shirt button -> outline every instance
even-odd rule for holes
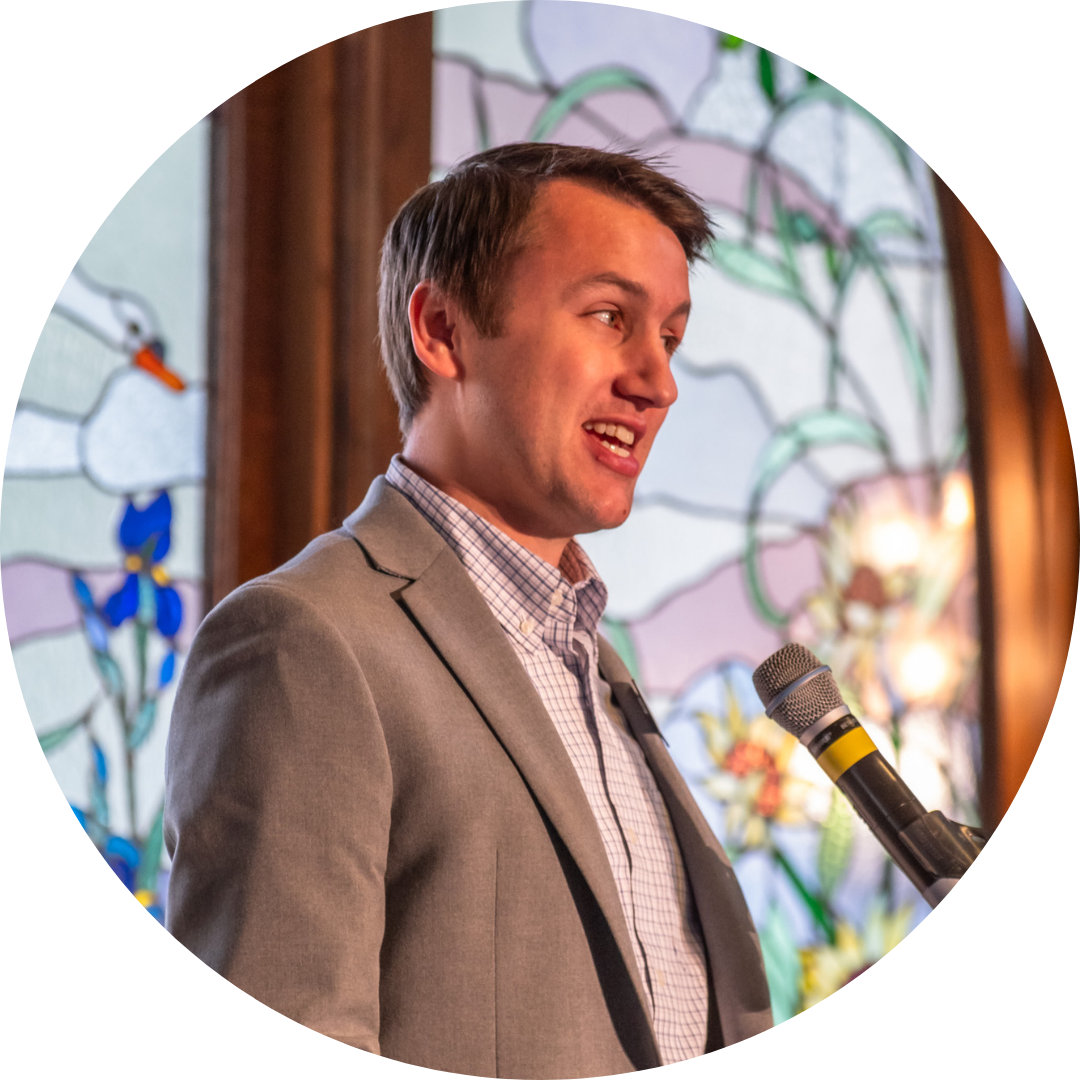
[[[628,839],[631,844],[637,844],[638,840],[636,832],[632,827],[627,827],[626,833]]]
[[[527,636],[531,634],[535,628],[536,625],[533,619],[527,617],[522,619],[519,625],[521,632]]]

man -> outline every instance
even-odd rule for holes
[[[168,756],[166,833],[173,864],[167,915],[173,934],[236,985],[299,1022],[360,1048],[431,1068],[489,1076],[564,1077],[620,1073],[690,1057],[755,1034],[772,1023],[759,946],[734,873],[677,772],[625,666],[595,631],[607,594],[573,535],[619,525],[630,511],[636,478],[676,392],[669,364],[689,315],[688,265],[710,237],[707,216],[686,191],[639,159],[580,148],[522,143],[484,152],[414,195],[399,213],[384,243],[380,308],[384,360],[400,408],[405,448],[341,530],[318,539],[284,567],[237,590],[208,616],[195,640],[177,696]]]

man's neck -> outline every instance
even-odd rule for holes
[[[498,508],[477,495],[467,487],[452,477],[444,475],[423,460],[424,455],[410,452],[408,447],[401,460],[419,476],[471,510],[511,539],[553,566],[560,569],[564,553],[571,538],[550,538],[533,536],[516,528],[508,522]]]

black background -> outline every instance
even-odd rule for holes
[[[130,14],[29,15],[28,29],[9,37],[9,221],[10,316],[15,315],[8,414],[51,302],[96,227],[139,174],[187,128],[233,92],[292,57],[365,24],[361,21],[290,23],[279,14],[242,25],[173,8],[157,23],[152,9]],[[1002,25],[945,29],[869,24],[864,10],[860,38],[843,24],[752,21],[722,27],[806,66],[872,110],[926,159],[979,220],[1023,291],[1061,379],[1068,347],[1066,290],[1076,266],[1076,182],[1066,159],[1077,130],[1066,73],[1077,62],[1065,54],[1064,31],[1048,20],[1015,29]],[[12,986],[18,1000],[12,1039],[56,1062],[83,1063],[105,1050],[104,1066],[248,1062],[257,1045],[291,1044],[317,1061],[332,1053],[345,1066],[361,1063],[350,1051],[274,1015],[206,970],[146,915],[99,858],[66,806],[30,730],[9,668],[15,707],[9,817]],[[1073,848],[1060,791],[1065,751],[1060,707],[1019,797],[980,860],[938,911],[877,967],[809,1013],[725,1053],[724,1066],[804,1055],[808,1064],[853,1066],[849,1050],[879,1048],[900,1068],[972,1065],[988,1050],[1026,1050],[1062,1038],[1065,1000],[1076,980],[1075,893],[1063,887]]]

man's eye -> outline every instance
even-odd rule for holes
[[[664,339],[665,347],[668,354],[671,355],[675,353],[680,344],[680,338],[673,336],[665,336]]]
[[[612,328],[617,328],[618,322],[618,312],[608,309],[604,309],[592,313],[606,325]]]

